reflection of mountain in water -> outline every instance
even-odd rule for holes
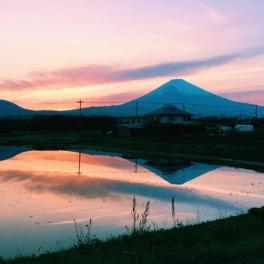
[[[203,175],[220,167],[221,166],[203,164],[197,163],[191,163],[190,165],[186,164],[182,166],[168,167],[157,166],[150,164],[144,159],[128,159],[124,157],[119,153],[105,152],[89,150],[82,150],[82,154],[83,153],[90,155],[110,156],[115,157],[121,157],[135,164],[135,171],[137,171],[137,166],[140,166],[144,168],[162,178],[169,183],[172,184],[180,185],[192,180]]]
[[[87,172],[82,171],[82,166],[86,162],[81,160],[81,156],[91,155],[108,156],[113,156],[113,161],[102,164],[106,166],[119,168],[120,164],[125,163],[125,170],[132,170],[137,172],[137,165],[143,174],[142,168],[152,172],[161,177],[174,184],[181,184],[200,175],[213,169],[213,166],[209,166],[198,164],[193,165],[179,171],[185,171],[186,175],[177,171],[171,174],[165,173],[150,166],[146,166],[146,160],[134,160],[122,158],[118,153],[108,153],[104,155],[102,152],[97,153],[94,151],[85,151],[85,154],[78,151],[74,151],[80,157],[76,159],[77,165],[79,159],[79,169],[78,167],[79,176],[74,175],[70,172],[60,173],[54,169],[54,172],[43,170],[43,166],[38,170],[21,170],[15,166],[7,169],[5,167],[0,173],[0,182],[18,182],[31,192],[44,192],[46,191],[63,195],[70,195],[87,198],[117,197],[115,195],[123,195],[147,197],[149,199],[157,199],[161,201],[168,201],[173,197],[177,200],[186,203],[202,204],[212,206],[217,206],[217,208],[229,208],[233,210],[235,207],[229,203],[213,197],[208,197],[195,192],[190,192],[167,185],[151,185],[148,181],[144,182],[134,182],[126,181],[120,174],[120,178],[108,179],[101,179],[94,176],[82,177],[82,174],[87,175]],[[21,152],[27,151],[27,148],[6,147],[1,149],[1,159],[13,157]],[[191,178],[188,172],[190,168],[194,168],[201,173],[192,174]],[[204,169],[198,170],[202,165]],[[32,163],[32,158],[27,161]],[[24,156],[24,162],[28,160]],[[119,163],[115,162],[118,157]],[[36,154],[36,160],[39,158]]]
[[[144,167],[145,168],[155,174],[159,176],[171,184],[176,184],[178,185],[183,184],[207,173],[218,168],[219,166],[214,165],[210,165],[197,163],[193,163],[189,165],[176,167],[173,169],[171,168],[167,169],[166,167],[162,168],[161,166],[156,166],[148,164],[146,161],[142,160],[137,160],[137,164]]]
[[[119,157],[129,161],[135,164],[135,168],[131,168],[137,171],[137,166],[140,166],[144,168],[162,178],[169,183],[172,184],[180,185],[192,180],[202,175],[218,168],[219,166],[196,163],[193,163],[189,165],[170,167],[155,166],[154,164],[150,164],[144,159],[129,159],[122,157],[122,155],[118,153],[106,152],[97,151],[89,150],[81,150],[83,151],[71,150],[74,152],[79,152],[79,154],[87,155],[106,156]],[[0,145],[0,161],[12,158],[19,154],[31,150],[27,147],[5,146],[1,147]],[[81,170],[81,161],[80,155],[79,157],[79,174]],[[113,163],[113,167],[117,165]],[[112,164],[107,164],[110,166]]]
[[[0,146],[0,161],[10,159],[23,152],[25,152],[29,150],[31,150],[27,147],[23,146],[24,147],[8,146]]]

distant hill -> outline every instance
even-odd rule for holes
[[[83,108],[83,115],[97,115],[120,116],[130,116],[136,114],[136,103],[137,103],[139,115],[143,115],[160,107],[164,104],[175,104],[178,108],[183,109],[197,116],[217,116],[221,115],[230,116],[255,116],[255,112],[256,110],[255,105],[246,103],[236,102],[214,94],[207,91],[182,79],[172,79],[158,88],[143,96],[126,103],[119,105]],[[79,111],[78,109],[66,111],[34,111],[25,109],[7,101],[0,100],[0,117],[7,116],[30,116],[38,114],[56,114],[79,115]],[[258,108],[260,115],[264,116],[264,106]]]
[[[0,100],[0,116],[4,117],[17,116],[28,116],[32,115],[33,111],[22,108],[15,104],[8,101],[2,100]]]
[[[36,111],[23,108],[15,104],[5,100],[0,100],[0,117],[3,118],[12,118],[19,117],[23,118],[34,116],[34,115],[45,114],[49,115],[61,113],[58,111]]]

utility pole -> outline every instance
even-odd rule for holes
[[[257,120],[258,117],[258,105],[256,103],[255,110],[255,116]]]
[[[136,100],[135,104],[136,106],[136,117],[138,117],[138,102]]]
[[[77,103],[79,104],[79,110],[80,118],[82,115],[82,104],[85,102],[80,99]]]
[[[79,124],[80,134],[82,131],[82,104],[85,102],[80,99],[77,103],[79,104]]]
[[[185,103],[182,103],[182,108],[184,112],[185,110]]]

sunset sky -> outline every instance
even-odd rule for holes
[[[264,105],[264,0],[140,0],[0,0],[0,58],[0,98],[14,102],[26,108],[39,109],[67,109],[77,107],[76,101],[81,98],[87,102],[85,106],[127,101],[150,91],[173,78],[182,78],[212,92],[237,100]]]

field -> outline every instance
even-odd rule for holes
[[[90,132],[74,133],[51,132],[47,133],[13,133],[0,136],[0,145],[26,145],[36,149],[63,149],[76,148],[83,149],[88,148],[100,150],[113,151],[138,155],[157,155],[163,157],[181,158],[201,162],[220,164],[238,167],[250,168],[263,171],[264,167],[264,134],[232,135],[227,136],[213,135],[212,136],[200,134],[196,135],[183,135],[176,137],[123,137],[116,137],[96,135],[96,132],[92,133]]]

